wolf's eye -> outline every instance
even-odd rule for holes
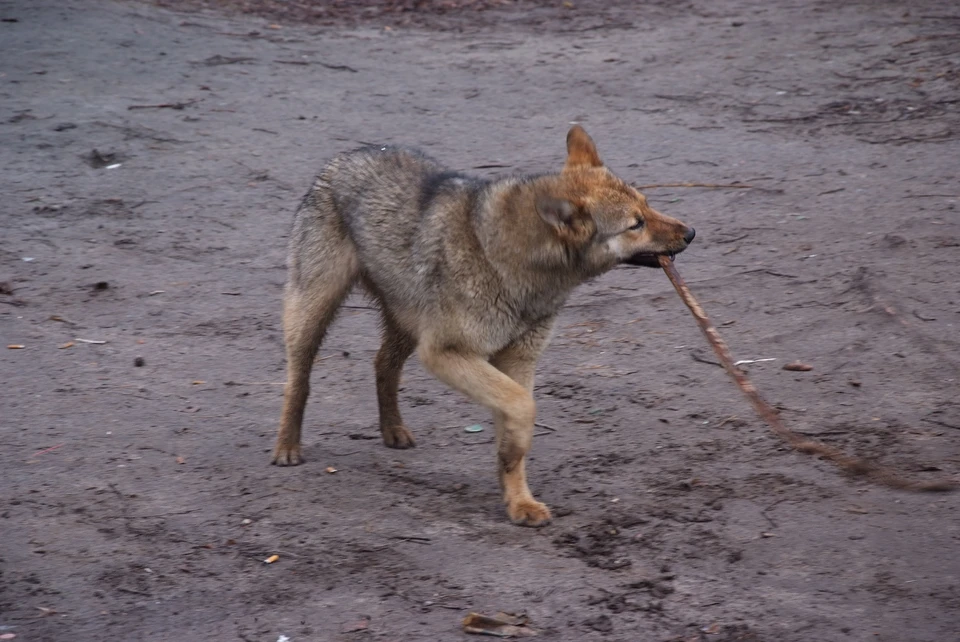
[[[633,225],[627,229],[633,230],[637,230],[641,229],[644,225],[644,223],[643,219],[637,219],[637,220],[634,225]]]

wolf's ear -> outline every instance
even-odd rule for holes
[[[543,220],[552,226],[557,228],[570,224],[576,213],[576,207],[568,200],[547,196],[539,196],[536,201],[536,208],[539,215]]]
[[[569,131],[566,138],[568,155],[565,166],[566,168],[570,168],[578,166],[597,167],[604,165],[599,156],[595,145],[592,139],[580,125],[574,125]]]

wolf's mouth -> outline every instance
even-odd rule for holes
[[[660,268],[659,259],[660,256],[668,256],[672,261],[678,252],[665,252],[661,253],[641,252],[632,255],[623,261],[624,264],[638,266],[656,268]]]

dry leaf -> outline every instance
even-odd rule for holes
[[[464,632],[469,633],[499,637],[529,637],[538,635],[537,631],[527,627],[528,621],[526,616],[517,616],[501,612],[492,617],[472,612],[462,622]]]

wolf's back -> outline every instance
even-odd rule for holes
[[[427,304],[436,285],[445,272],[445,240],[469,232],[470,213],[483,186],[483,182],[448,170],[436,161],[415,150],[386,146],[364,148],[335,157],[321,172],[297,213],[293,234],[310,236],[319,231],[346,237],[355,248],[364,280],[393,305]],[[315,238],[306,245],[325,244],[334,240]]]

